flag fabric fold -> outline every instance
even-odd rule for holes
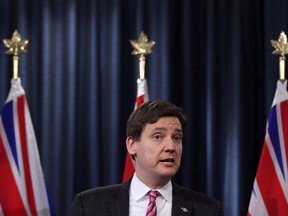
[[[258,168],[254,182],[247,215],[250,216],[262,216],[266,215],[281,216],[288,216],[288,172],[287,168],[288,146],[288,103],[287,80],[284,82],[278,81],[274,99],[268,117],[266,128],[266,134]]]
[[[25,96],[25,92],[21,85],[21,81],[19,77],[17,80],[12,79],[10,91],[5,104],[0,113],[0,171],[1,175],[0,182],[0,215],[7,216],[47,216],[54,215],[54,211],[51,200],[49,198],[40,161],[37,143],[27,102]]]
[[[134,108],[135,109],[141,105],[149,100],[147,83],[146,79],[140,80],[142,79],[137,79],[137,95]],[[128,152],[126,155],[126,157],[124,171],[123,175],[122,182],[124,182],[131,178],[133,175],[135,171],[134,165],[131,157]]]

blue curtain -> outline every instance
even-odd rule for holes
[[[147,34],[148,38],[156,41],[152,54],[146,57],[146,74],[150,99],[160,99],[170,101],[183,108],[188,120],[188,126],[184,139],[184,148],[182,166],[174,180],[178,183],[192,189],[209,194],[222,202],[224,214],[238,216],[246,214],[264,138],[267,114],[272,103],[278,77],[278,57],[271,54],[273,49],[270,44],[270,39],[277,39],[281,31],[287,31],[288,18],[287,14],[288,4],[286,0],[269,1],[265,0],[221,0],[217,1],[175,0],[118,0],[1,0],[0,5],[0,39],[10,38],[16,28],[24,39],[29,39],[28,53],[20,56],[20,75],[27,97],[38,142],[41,160],[46,181],[57,215],[66,215],[75,193],[93,187],[112,184],[121,182],[126,154],[125,143],[125,128],[128,117],[133,109],[136,95],[136,80],[139,75],[138,57],[131,55],[132,49],[129,40],[138,38],[142,30]],[[5,55],[4,44],[0,49],[0,105],[5,103],[12,75],[12,58]]]

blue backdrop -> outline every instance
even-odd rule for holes
[[[1,0],[0,5],[0,39],[10,38],[16,28],[24,39],[29,39],[28,54],[21,55],[20,74],[27,97],[38,142],[41,159],[47,185],[55,206],[57,215],[66,215],[75,193],[91,187],[120,183],[122,178],[126,153],[125,144],[125,132],[126,120],[133,109],[136,95],[136,80],[139,75],[138,57],[131,55],[132,49],[129,40],[138,38],[142,29],[147,34],[148,38],[156,41],[152,54],[146,57],[146,70],[150,100],[159,99],[170,101],[183,108],[188,120],[188,126],[184,139],[184,149],[182,166],[174,180],[178,183],[195,190],[209,194],[222,202],[224,215],[238,216],[246,214],[264,138],[267,114],[272,103],[278,77],[278,57],[271,54],[273,50],[269,39],[278,39],[281,30],[288,32],[287,21],[288,0],[269,1],[265,0],[221,0],[217,1],[177,0],[78,0]],[[12,73],[12,57],[5,55],[4,44],[0,49],[0,102],[3,106],[9,90]]]

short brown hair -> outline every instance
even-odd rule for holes
[[[186,119],[183,113],[181,108],[176,106],[172,103],[158,100],[154,101],[150,101],[145,103],[140,106],[135,110],[132,112],[127,122],[126,133],[127,137],[130,136],[135,140],[139,140],[143,129],[144,127],[147,123],[152,124],[156,122],[161,117],[177,117],[179,120],[183,131],[183,133],[186,127]]]

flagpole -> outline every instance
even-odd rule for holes
[[[11,55],[13,55],[13,79],[16,80],[19,78],[19,59],[20,61],[19,55],[23,53],[26,53],[27,51],[25,48],[29,41],[27,40],[21,40],[21,37],[17,30],[15,30],[13,34],[11,39],[3,39],[3,41],[4,45],[9,49],[4,53]]]
[[[145,55],[152,53],[152,47],[153,47],[155,43],[156,42],[152,40],[148,41],[148,38],[142,30],[141,33],[138,39],[139,40],[130,40],[130,42],[132,46],[134,49],[132,52],[133,55],[140,55],[139,60],[139,78],[140,80],[144,80],[145,78]]]
[[[134,49],[132,52],[133,55],[140,55],[139,58],[139,72],[140,74],[138,79],[137,80],[137,94],[134,108],[136,109],[138,107],[144,103],[149,100],[148,95],[148,90],[146,85],[145,70],[145,55],[152,53],[152,48],[156,42],[152,41],[148,41],[148,39],[144,32],[142,31],[138,39],[139,40],[130,40],[131,45]],[[126,156],[124,171],[123,175],[122,182],[125,182],[132,177],[135,171],[134,162],[134,156],[127,153]]]
[[[279,55],[280,55],[279,60],[279,80],[282,82],[286,81],[285,80],[285,63],[286,59],[285,55],[288,54],[288,46],[286,34],[282,31],[279,36],[278,40],[270,40],[273,47],[274,47],[274,52],[273,50],[272,54]]]

